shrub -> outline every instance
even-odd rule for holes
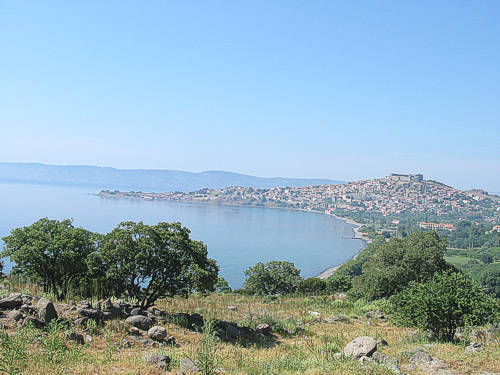
[[[296,292],[302,280],[299,269],[295,268],[294,263],[283,261],[272,261],[265,264],[260,262],[245,271],[247,278],[244,283],[244,287],[255,294],[263,295],[276,294],[288,294]]]
[[[227,281],[222,277],[218,277],[217,282],[215,286],[215,291],[218,293],[228,293],[232,292],[232,290]]]
[[[346,292],[350,290],[352,286],[352,277],[348,275],[342,273],[336,272],[326,280],[326,288],[327,292],[331,293]]]
[[[434,273],[453,268],[444,260],[444,254],[446,250],[446,240],[440,239],[436,232],[415,232],[403,239],[395,238],[379,246],[376,252],[363,266],[363,275],[353,278],[352,294],[366,298],[371,300],[384,297],[389,297],[405,288],[411,281],[422,282],[429,280]]]
[[[500,308],[498,301],[484,293],[480,286],[464,274],[451,271],[445,271],[435,275],[431,280],[425,283],[412,283],[409,288],[390,298],[390,313],[397,323],[404,326],[412,326],[433,332],[438,338],[449,340],[453,339],[455,332],[458,327],[477,325],[498,321]]]
[[[326,290],[326,281],[318,278],[309,278],[302,281],[299,286],[299,292],[304,294],[311,295],[319,295],[323,294]]]

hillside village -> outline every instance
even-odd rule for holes
[[[177,192],[155,193],[108,191],[101,191],[99,195],[103,197],[126,198],[153,200],[164,200],[271,207],[291,208],[343,215],[351,213],[362,213],[398,216],[402,214],[429,214],[443,217],[452,215],[460,219],[477,219],[492,223],[498,222],[500,214],[500,197],[489,194],[482,190],[461,191],[436,181],[425,180],[421,174],[411,175],[392,174],[384,178],[357,181],[344,184],[320,185],[304,187],[286,187],[263,189],[240,187],[230,187],[222,189],[204,189],[193,192]]]

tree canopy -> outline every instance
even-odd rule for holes
[[[260,262],[246,270],[245,274],[247,277],[244,284],[245,289],[253,293],[262,295],[283,294],[287,294],[296,292],[302,280],[299,269],[295,268],[294,263],[283,261],[272,261],[265,264]]]
[[[437,272],[453,267],[446,263],[444,256],[446,249],[446,240],[440,239],[436,232],[415,232],[403,239],[395,238],[378,246],[374,254],[364,263],[362,274],[353,280],[353,294],[372,299],[390,296],[400,291],[412,281],[421,282],[428,280]]]
[[[207,246],[201,242],[190,239],[190,230],[177,222],[171,223],[161,222],[155,225],[147,225],[141,222],[123,222],[104,237],[97,252],[90,261],[92,273],[98,277],[102,278],[108,289],[113,295],[125,295],[137,299],[143,309],[153,305],[157,299],[177,295],[187,295],[194,291],[206,292],[213,291],[218,279],[218,268],[215,261],[207,257]]]
[[[43,218],[30,225],[12,230],[10,235],[3,238],[5,245],[4,250],[0,255],[9,257],[11,261],[15,263],[12,272],[20,274],[43,285],[44,291],[53,293],[57,299],[63,299],[72,283],[87,273],[87,257],[97,250],[97,236],[93,233],[82,228],[74,227],[70,219],[60,221]]]

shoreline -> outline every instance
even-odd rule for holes
[[[335,273],[336,270],[348,261],[352,259],[356,259],[361,251],[363,251],[371,241],[369,238],[362,236],[359,230],[363,224],[357,222],[349,218],[342,217],[330,212],[323,212],[319,211],[288,207],[253,206],[240,204],[226,203],[215,203],[199,201],[179,200],[166,199],[171,202],[176,202],[202,204],[226,206],[261,208],[265,209],[269,208],[274,209],[279,209],[293,211],[309,212],[331,216],[346,223],[355,226],[352,228],[353,234],[352,240],[361,240],[363,244],[359,251],[350,258],[340,264],[329,267],[315,276],[310,276],[317,278],[326,279]],[[141,198],[125,197],[120,197],[104,196],[99,194],[95,194],[95,195],[106,198],[129,199],[133,199],[146,200]]]

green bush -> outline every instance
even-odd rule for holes
[[[302,280],[299,270],[292,263],[284,261],[272,261],[265,264],[260,262],[246,270],[245,274],[247,277],[244,284],[244,288],[256,294],[262,295],[277,294],[288,294],[296,292]]]
[[[499,317],[500,305],[496,299],[487,295],[478,284],[464,274],[451,271],[445,271],[441,273],[436,273],[432,279],[425,283],[413,283],[400,293],[391,297],[389,311],[396,323],[405,326],[412,326],[433,332],[439,339],[452,340],[458,327],[480,325],[492,322],[497,322]]]
[[[326,288],[327,292],[332,293],[346,292],[350,290],[352,286],[352,277],[349,275],[337,272],[336,272],[326,280]]]
[[[419,282],[427,281],[436,273],[454,267],[446,263],[444,256],[446,249],[446,241],[439,238],[436,232],[415,232],[403,239],[395,238],[379,246],[375,253],[363,266],[363,275],[353,278],[352,294],[358,297],[363,297],[371,300],[384,297],[388,297],[401,291],[412,281]]]
[[[309,278],[302,281],[299,286],[299,292],[309,295],[320,295],[325,293],[326,289],[326,281],[318,278]]]

